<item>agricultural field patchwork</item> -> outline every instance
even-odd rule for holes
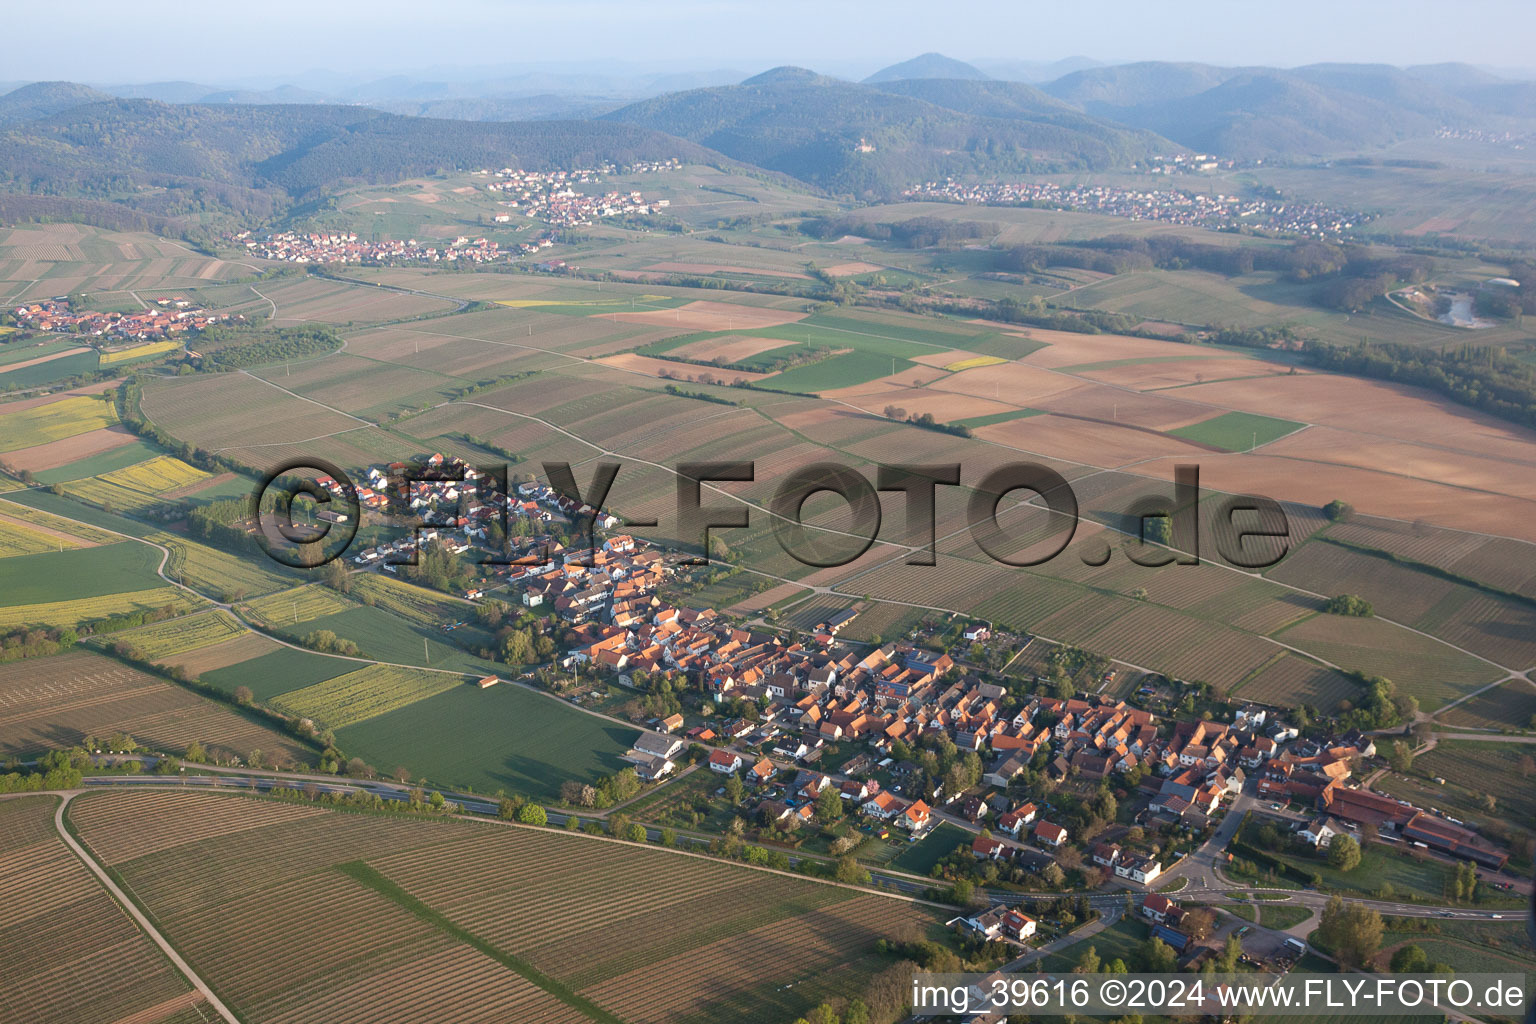
[[[49,532],[35,528],[25,522],[6,517],[0,512],[0,558],[41,553],[81,547],[81,543],[75,538],[58,531]]]
[[[311,719],[324,728],[339,729],[406,706],[457,686],[467,685],[468,679],[459,675],[384,665],[371,665],[301,689],[285,692],[271,699],[270,703],[278,709],[294,716]]]
[[[0,948],[6,949],[6,970],[0,974],[0,1005],[8,1020],[70,1024],[109,1024],[124,1020],[200,1022],[209,1011],[202,998],[149,938],[143,934],[57,834],[54,819],[57,797],[34,796],[0,801],[0,865],[11,884],[0,920]]]
[[[1225,413],[1190,426],[1172,430],[1172,434],[1211,445],[1229,451],[1249,451],[1305,428],[1305,424],[1245,413]]]
[[[312,764],[318,757],[306,746],[254,719],[178,685],[94,653],[76,650],[52,657],[0,664],[0,756],[31,756],[48,749],[76,744],[89,734],[104,738],[120,732],[130,735],[143,747],[181,754],[193,740],[200,742],[212,758],[245,758],[258,749],[269,763]]]
[[[217,609],[207,612],[171,619],[129,631],[107,635],[111,643],[122,641],[133,647],[147,660],[156,662],[200,648],[233,640],[245,634],[245,629],[227,612]]]
[[[792,1018],[832,995],[859,992],[892,962],[874,952],[879,937],[912,940],[937,927],[938,914],[908,902],[667,851],[554,832],[449,820],[427,821],[347,814],[233,796],[172,793],[95,793],[81,798],[69,814],[84,842],[129,884],[192,964],[252,1022],[291,1020],[302,997],[308,1014],[345,1005],[348,1016],[394,1021],[403,993],[421,991],[449,971],[457,981],[436,995],[434,1007],[517,1007],[517,1020],[612,1023],[729,1020],[766,1024]],[[377,954],[361,969],[342,945],[314,946],[302,938],[307,929],[337,930],[366,923]],[[615,923],[634,929],[632,941],[616,945],[602,940]],[[709,916],[681,913],[683,906],[703,898],[716,908]],[[584,879],[581,886],[547,887],[551,873]],[[268,937],[260,960],[246,955],[257,932]],[[490,861],[500,866],[493,878],[473,869]],[[608,908],[604,921],[591,918],[593,902]]]
[[[118,421],[110,395],[99,397],[84,395],[64,398],[24,409],[8,412],[5,405],[0,404],[0,451],[8,452],[43,444],[113,425]]]

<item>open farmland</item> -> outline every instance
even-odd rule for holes
[[[258,625],[270,628],[293,627],[316,618],[349,610],[355,606],[336,591],[318,584],[306,584],[246,602],[239,609],[241,613]]]
[[[289,587],[303,578],[302,571],[288,568],[254,550],[237,554],[174,534],[157,531],[146,535],[148,539],[169,549],[172,554],[165,567],[166,575],[209,596],[225,601],[235,601]]]
[[[7,453],[0,461],[10,472],[30,471],[42,483],[51,484],[124,467],[152,457],[153,451],[120,424]]]
[[[473,619],[477,607],[469,602],[453,599],[444,594],[380,574],[364,574],[355,579],[353,589],[359,599],[371,599],[375,606],[394,613],[423,626],[440,627]]]
[[[427,314],[451,311],[457,305],[451,301],[386,289],[365,287],[347,282],[312,276],[289,278],[263,285],[261,291],[277,308],[271,319],[277,322],[312,320],[338,324],[379,322],[417,317]]]
[[[162,341],[133,346],[128,348],[101,354],[100,361],[102,365],[111,365],[165,354],[182,349],[182,343],[177,341]]]
[[[210,475],[171,456],[158,456],[145,462],[71,482],[64,486],[65,493],[102,508],[121,509],[130,513],[141,513],[164,505],[168,502],[167,494],[208,480]]]
[[[186,652],[235,639],[245,633],[244,628],[224,610],[215,609],[205,612],[171,619],[133,630],[106,635],[108,642],[115,643],[121,640],[132,646],[147,660],[157,662]]]
[[[191,678],[201,679],[211,672],[259,659],[268,654],[283,650],[276,642],[255,633],[244,631],[233,638],[166,657],[158,662],[173,669],[181,669],[187,672]]]
[[[100,547],[50,550],[35,554],[18,556],[8,562],[6,587],[0,593],[0,607],[41,603],[125,593],[163,586],[167,583],[155,573],[162,555],[149,545],[120,540]]]
[[[244,757],[259,749],[267,759],[306,764],[315,759],[311,751],[295,741],[223,705],[101,655],[76,650],[57,656],[0,665],[0,756],[31,755],[50,748],[76,744],[87,735],[107,736],[122,731],[146,747],[180,753],[195,739],[213,756],[221,758]]]
[[[1302,429],[1304,424],[1274,418],[1242,413],[1226,413],[1198,423],[1171,431],[1174,435],[1205,443],[1230,451],[1248,451]]]
[[[348,753],[386,770],[402,764],[418,777],[456,786],[471,786],[478,792],[494,792],[499,789],[530,794],[536,799],[553,799],[566,778],[590,782],[626,767],[621,758],[637,737],[636,729],[593,717],[551,697],[505,682],[484,690],[464,684],[338,730],[337,744]]]
[[[1427,712],[1502,677],[1503,671],[1427,637],[1406,630],[1379,619],[1317,614],[1279,631],[1275,638],[1332,662],[1344,669],[1392,679],[1398,692],[1416,696]]]
[[[1444,725],[1462,728],[1502,730],[1513,728],[1529,728],[1536,719],[1536,684],[1513,679],[1496,688],[1487,691],[1444,711],[1435,718]]]
[[[399,993],[425,991],[444,971],[456,970],[454,991],[470,990],[475,1001],[439,994],[433,1012],[447,999],[461,1009],[455,1020],[501,1020],[507,1000],[524,998],[518,1021],[780,1021],[804,1013],[823,998],[858,993],[888,963],[873,951],[877,938],[919,938],[937,923],[936,914],[908,902],[686,855],[556,832],[450,820],[427,821],[347,814],[223,795],[137,792],[88,794],[69,810],[82,839],[123,878],[186,957],[253,1024],[293,1020],[302,998],[311,1016],[320,1002],[345,999],[349,1020],[405,1021]],[[317,928],[336,934],[366,922],[375,955],[359,963],[346,943],[315,945],[306,938]],[[708,916],[680,912],[702,898],[714,908]],[[605,942],[615,925],[632,930],[626,943]],[[553,876],[583,879],[580,886],[548,885]],[[487,863],[500,865],[491,876],[477,868]]]
[[[357,663],[280,645],[272,641],[265,641],[265,648],[221,666],[200,672],[201,681],[231,695],[241,686],[248,687],[257,701],[265,701],[280,693],[300,688],[356,670]]]
[[[1357,699],[1361,691],[1360,687],[1348,677],[1339,672],[1294,653],[1288,653],[1267,664],[1244,681],[1232,695],[1277,707],[1290,707],[1303,703],[1327,712],[1338,706],[1340,701]]]
[[[7,452],[33,447],[113,425],[118,421],[110,394],[101,397],[79,395],[60,399],[18,410],[7,411],[7,406],[0,404],[0,450]]]
[[[1427,633],[1518,671],[1536,664],[1536,605],[1464,583],[1427,567],[1420,567],[1372,552],[1329,542],[1334,534],[1331,528],[1326,535],[1305,544],[1268,574],[1271,578],[1316,592],[1356,594],[1371,602],[1377,614]]]
[[[249,274],[249,267],[196,253],[178,242],[142,232],[120,232],[69,223],[48,223],[0,230],[0,294],[13,299],[50,297],[75,291],[120,294],[123,302],[133,302],[126,289],[178,289]]]
[[[0,515],[0,557],[35,554],[83,546],[78,540],[60,531],[45,531],[18,520]]]
[[[191,609],[203,602],[193,602],[184,591],[168,586],[67,600],[0,606],[0,631],[27,627],[73,628],[113,616],[171,608],[179,612]]]
[[[16,1024],[116,1024],[123,1021],[203,1020],[200,995],[128,916],[60,838],[53,823],[57,799],[48,795],[0,801],[0,876],[5,879],[0,907],[0,948],[5,950],[6,971],[0,972],[0,1020]]]
[[[465,678],[457,675],[383,665],[372,665],[304,688],[283,693],[271,700],[273,706],[291,715],[310,719],[325,728],[339,729],[408,705],[467,682]]]
[[[287,394],[278,387],[244,372],[183,377],[146,386],[142,402],[144,413],[151,421],[174,436],[213,450],[256,444],[268,445],[299,441],[367,426],[364,422],[345,414],[331,411],[304,399]]]

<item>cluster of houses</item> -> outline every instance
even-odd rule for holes
[[[988,205],[1042,205],[1063,209],[1218,230],[1242,227],[1320,238],[1336,238],[1346,235],[1371,218],[1366,214],[1320,203],[1268,198],[1251,198],[1168,189],[1132,189],[1102,184],[1063,184],[1041,181],[991,182],[963,182],[953,179],[929,182],[904,190],[903,197],[916,201],[942,201]]]
[[[402,463],[371,467],[355,493],[361,506],[378,511],[399,510],[426,524],[411,536],[362,550],[352,559],[360,566],[384,565],[385,570],[415,551],[419,543],[439,541],[453,554],[489,545],[492,527],[527,521],[532,526],[509,538],[503,564],[488,564],[485,569],[525,607],[547,609],[578,628],[603,623],[620,630],[653,615],[659,604],[654,592],[672,569],[668,561],[647,543],[628,535],[608,535],[595,550],[568,548],[549,539],[547,527],[590,518],[596,530],[610,530],[620,524],[617,516],[583,505],[537,480],[519,484],[502,493],[494,476],[482,473],[458,457],[435,453],[414,465]],[[618,671],[629,663],[598,635],[586,648],[596,667]],[[472,601],[486,596],[486,584],[474,584],[463,595]],[[328,488],[340,487],[324,476],[317,481]],[[567,664],[582,664],[589,659],[578,656]],[[419,475],[434,479],[407,479]]]
[[[236,235],[251,255],[277,261],[304,264],[342,264],[419,262],[490,263],[507,258],[508,254],[493,241],[483,238],[457,237],[453,242],[440,245],[424,243],[413,239],[369,242],[359,240],[356,234],[345,232],[316,233],[282,232],[256,239],[247,231]]]
[[[495,172],[496,180],[485,187],[490,191],[510,198],[499,200],[500,204],[528,218],[537,218],[554,226],[571,227],[587,225],[605,217],[651,214],[670,205],[666,199],[647,200],[638,189],[626,192],[612,191],[602,193],[579,191],[573,186],[598,184],[604,171],[612,171],[612,167],[601,170],[539,171],[505,168]],[[679,164],[675,161],[643,164],[642,170],[674,169]],[[495,219],[503,223],[511,220],[512,214],[498,214]]]
[[[97,337],[111,337],[141,341],[159,340],[194,331],[201,331],[211,325],[232,319],[229,315],[209,313],[183,297],[154,298],[152,308],[132,313],[73,310],[67,298],[38,300],[15,307],[12,312],[19,325],[30,330],[73,333]]]
[[[1374,741],[1358,731],[1352,731],[1342,736],[1330,738],[1322,742],[1299,740],[1282,751],[1267,748],[1255,751],[1250,766],[1258,775],[1256,790],[1260,796],[1281,801],[1315,802],[1322,799],[1325,791],[1338,786],[1351,777],[1355,763],[1376,753]]]

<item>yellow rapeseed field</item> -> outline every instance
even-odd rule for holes
[[[968,369],[999,364],[1007,362],[1005,359],[993,356],[978,356],[945,365],[943,369],[948,372],[959,372]]]
[[[100,363],[104,365],[151,356],[181,348],[181,343],[177,341],[161,341],[148,343],[119,351],[109,353],[103,352],[100,356]]]
[[[76,396],[15,412],[0,415],[0,451],[13,451],[38,445],[113,425],[118,422],[111,396]]]

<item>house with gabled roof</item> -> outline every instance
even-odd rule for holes
[[[733,774],[742,767],[742,757],[733,751],[717,749],[710,752],[708,763],[711,770],[722,774]]]
[[[1054,848],[1058,848],[1068,840],[1068,829],[1047,821],[1041,821],[1034,826],[1033,834],[1036,841],[1046,844]]]

